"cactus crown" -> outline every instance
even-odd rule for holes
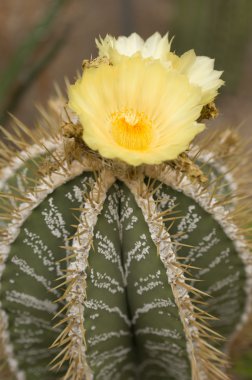
[[[0,373],[6,379],[47,380],[61,378],[75,380],[108,379],[228,379],[228,353],[233,340],[240,333],[251,311],[251,267],[249,235],[250,214],[244,179],[250,167],[237,134],[229,129],[208,134],[197,144],[190,144],[193,137],[203,129],[202,120],[214,117],[217,111],[212,102],[221,83],[220,73],[215,71],[206,57],[197,57],[191,51],[180,57],[170,52],[170,42],[156,34],[145,42],[135,35],[117,41],[109,36],[99,42],[100,58],[84,64],[84,76],[70,90],[70,109],[60,92],[47,111],[40,109],[42,117],[39,126],[32,131],[16,119],[13,134],[2,129],[10,144],[1,143],[1,228],[0,349],[3,358]],[[141,84],[148,91],[147,72],[161,80],[150,94],[138,91]],[[151,103],[159,94],[164,96],[156,107]],[[167,95],[167,88],[173,92],[173,98]],[[169,115],[162,107],[162,103],[168,107]],[[137,96],[130,96],[134,90],[134,82]]]

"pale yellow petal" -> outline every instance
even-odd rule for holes
[[[221,71],[214,70],[214,60],[204,56],[197,56],[192,49],[181,56],[179,61],[176,66],[176,68],[179,72],[183,73],[188,76],[190,83],[200,86],[202,90],[202,104],[207,104],[214,100],[218,92],[218,89],[222,86],[224,82],[220,78],[223,72]]]
[[[168,38],[168,33],[162,37],[157,31],[145,41],[136,33],[131,34],[129,37],[121,36],[116,39],[110,36],[106,36],[104,40],[100,39],[97,43],[99,50],[99,55],[108,57],[113,64],[117,64],[121,62],[122,57],[126,56],[130,57],[137,55],[145,59],[159,60],[165,68],[169,70],[174,70],[184,74],[188,77],[189,82],[200,87],[202,91],[202,96],[201,103],[204,105],[212,102],[218,93],[218,89],[225,83],[220,78],[223,72],[221,71],[214,70],[214,60],[207,57],[196,56],[194,51],[190,50],[179,57],[175,54],[170,52],[171,46],[171,42]]]
[[[83,138],[87,145],[94,150],[98,150],[103,157],[122,160],[132,165],[139,165],[143,163],[159,163],[166,160],[174,159],[187,148],[191,141],[202,129],[202,125],[196,123],[202,108],[200,102],[202,95],[200,87],[189,83],[187,76],[171,70],[167,70],[160,62],[147,60],[133,55],[132,59],[126,57],[119,63],[112,66],[104,63],[97,68],[86,69],[82,78],[69,88],[69,106],[77,113],[84,128]],[[139,140],[124,140],[116,133],[117,124],[119,128],[129,128],[126,137]],[[139,121],[139,130],[133,129]],[[143,139],[141,143],[141,132]]]

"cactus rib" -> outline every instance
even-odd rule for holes
[[[40,180],[32,192],[28,193],[20,194],[20,200],[22,201],[16,209],[14,214],[12,214],[12,218],[6,229],[3,229],[3,238],[1,247],[0,264],[0,280],[5,267],[5,262],[9,254],[11,245],[16,239],[23,224],[35,208],[54,190],[58,187],[74,178],[84,171],[91,170],[88,160],[84,159],[82,163],[75,161],[71,163],[70,167],[65,163],[63,168],[61,167],[58,172],[48,176],[43,177],[41,176]],[[7,334],[6,327],[8,323],[8,318],[5,312],[1,311],[2,315],[1,322],[1,336],[0,341],[3,341],[2,348],[5,352],[5,356],[9,364],[10,369],[15,375],[18,380],[23,380],[22,373],[18,368],[16,361],[9,353],[12,349],[10,344],[5,345],[6,340],[5,335]],[[59,151],[62,152],[63,147],[59,147]]]
[[[14,374],[15,376],[15,380],[23,380],[23,373],[17,369],[17,363],[14,357],[13,349],[10,343],[10,339],[8,331],[8,320],[6,314],[3,310],[0,310],[0,377],[3,379],[7,379],[14,380]],[[0,266],[1,268],[1,263]]]
[[[251,275],[252,271],[252,264],[251,253],[243,235],[239,230],[239,227],[234,223],[233,214],[223,207],[220,200],[218,201],[208,193],[208,189],[197,184],[193,184],[188,178],[186,174],[181,174],[180,176],[176,173],[168,166],[163,166],[163,169],[158,172],[152,169],[147,168],[146,175],[156,178],[165,184],[178,191],[182,191],[184,194],[193,199],[206,211],[212,215],[213,217],[222,227],[227,236],[232,240],[240,257],[244,264],[245,270],[247,275],[246,280],[245,291],[247,295],[247,300],[244,312],[238,325],[234,333],[233,337],[241,330],[242,330],[252,312],[252,279]]]
[[[203,323],[202,310],[196,311],[190,298],[189,292],[201,293],[200,291],[192,287],[186,283],[187,279],[184,274],[184,269],[181,264],[177,261],[170,234],[166,230],[162,220],[157,211],[155,201],[148,189],[148,187],[143,185],[145,179],[140,177],[134,180],[123,180],[130,189],[133,194],[138,205],[142,210],[145,220],[148,225],[152,239],[157,246],[158,252],[166,270],[168,281],[172,289],[173,295],[179,311],[180,318],[184,327],[187,343],[187,349],[191,364],[192,375],[192,379],[197,380],[208,378],[224,380],[228,380],[228,377],[217,367],[226,365],[225,356],[219,351],[208,343],[203,338],[206,327]],[[216,336],[213,331],[208,330],[208,333],[214,337]]]
[[[98,214],[100,213],[106,198],[107,191],[115,180],[114,176],[105,169],[99,175],[83,206],[77,231],[73,237],[72,250],[71,258],[73,256],[68,265],[67,273],[64,277],[67,282],[67,286],[63,296],[60,298],[66,300],[67,304],[66,320],[67,324],[63,331],[53,344],[52,347],[60,347],[62,350],[52,362],[56,362],[52,369],[61,367],[65,361],[69,361],[69,367],[67,372],[64,377],[64,380],[71,379],[80,380],[84,379],[91,380],[92,376],[91,371],[87,363],[85,349],[86,351],[84,319],[84,303],[86,296],[86,271],[88,256],[93,240],[93,230],[96,223]]]

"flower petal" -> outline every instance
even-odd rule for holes
[[[202,95],[200,88],[189,83],[188,78],[184,75],[172,70],[167,70],[158,60],[152,61],[146,60],[136,56],[130,58],[126,57],[119,63],[113,66],[103,63],[97,68],[86,69],[82,78],[69,88],[69,106],[77,113],[84,128],[83,139],[89,147],[100,152],[104,157],[122,160],[132,165],[160,163],[165,160],[174,159],[187,148],[193,138],[202,130],[202,126],[196,123],[202,108],[200,103]],[[129,111],[137,116],[132,118],[132,125],[128,125],[126,116],[124,121],[127,128],[127,138],[131,136],[130,128],[135,128],[134,120],[139,114],[144,115],[140,121],[149,120],[152,130],[152,138],[148,133],[148,143],[144,149],[130,148],[131,144],[123,146],[114,138],[113,129],[113,119],[111,115],[127,115]],[[147,129],[142,125],[139,131],[145,133]],[[141,146],[138,144],[132,143],[132,147]],[[132,131],[132,139],[136,135]],[[120,128],[123,128],[124,124],[120,124]]]
[[[104,40],[101,39],[97,44],[100,56],[104,56],[110,59],[113,64],[120,63],[122,57],[127,56],[131,57],[137,54],[145,59],[159,60],[168,70],[176,70],[186,75],[191,83],[199,86],[202,90],[202,104],[205,105],[213,101],[217,94],[219,88],[225,83],[220,78],[223,72],[214,70],[214,60],[203,56],[196,56],[195,52],[191,50],[185,53],[180,57],[175,54],[170,52],[171,44],[168,38],[168,33],[163,37],[157,32],[144,41],[138,34],[134,33],[127,37],[121,36],[116,39],[110,36],[106,36]]]

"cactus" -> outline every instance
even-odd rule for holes
[[[129,165],[122,160],[108,158],[90,148],[82,137],[82,125],[74,113],[65,106],[66,101],[60,95],[58,100],[51,103],[47,112],[43,111],[40,124],[32,131],[16,119],[15,133],[3,132],[13,145],[2,144],[1,177],[1,255],[0,322],[1,379],[51,380],[56,379],[87,380],[174,379],[183,380],[228,379],[229,351],[232,343],[246,323],[251,312],[251,262],[249,248],[249,216],[244,184],[248,162],[236,133],[229,130],[210,134],[173,159],[154,164]],[[89,69],[95,74],[97,61]]]

